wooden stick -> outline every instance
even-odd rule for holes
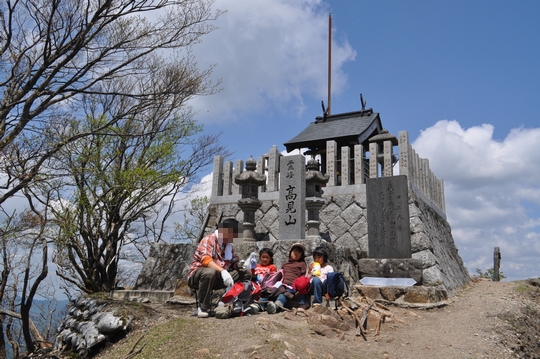
[[[364,330],[362,326],[358,317],[355,312],[346,305],[344,303],[341,297],[340,299],[340,303],[342,306],[344,308],[352,315],[355,320],[356,328],[356,336],[362,336],[365,341],[367,341]]]
[[[145,335],[143,334],[135,343],[131,349],[126,356],[125,355],[123,359],[131,359],[141,353],[146,344],[146,343],[143,344],[141,348],[136,351],[135,352],[135,348],[143,338]]]
[[[372,306],[373,306],[374,302],[372,302],[364,309],[363,314],[361,319],[361,323],[362,329],[367,318],[368,313]]]
[[[376,331],[375,336],[378,336],[380,334],[380,330],[383,317],[382,314],[378,321]]]

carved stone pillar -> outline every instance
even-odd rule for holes
[[[243,230],[243,237],[245,241],[251,242],[255,241],[254,231],[255,225],[255,211],[261,207],[262,203],[258,198],[258,187],[266,184],[266,179],[265,175],[256,172],[256,162],[253,158],[249,158],[246,162],[246,170],[235,176],[235,183],[239,185],[241,189],[241,199],[238,200],[238,205],[244,213]]]
[[[320,223],[319,214],[320,210],[325,203],[325,201],[322,197],[323,192],[322,185],[328,182],[330,178],[329,175],[323,175],[319,170],[319,163],[314,159],[310,159],[307,164],[306,179],[306,207],[308,214],[307,223],[307,237],[319,237],[319,227]]]

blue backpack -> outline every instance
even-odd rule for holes
[[[348,292],[348,286],[345,280],[343,273],[339,272],[331,272],[327,274],[326,284],[327,290],[328,295],[333,298],[340,297],[348,297],[349,293]]]

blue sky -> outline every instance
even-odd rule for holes
[[[501,269],[510,280],[540,276],[540,65],[540,1],[417,1],[217,0],[214,7],[228,11],[215,23],[220,28],[204,38],[193,50],[201,67],[217,65],[212,78],[222,80],[220,93],[195,99],[190,103],[198,113],[197,118],[209,132],[223,131],[223,144],[236,153],[229,160],[257,158],[274,145],[284,151],[284,144],[322,113],[320,102],[327,101],[327,58],[328,14],[332,12],[333,24],[332,114],[361,109],[359,94],[363,94],[368,107],[379,113],[384,127],[394,134],[407,129],[413,146],[422,157],[429,159],[432,170],[445,181],[446,211],[459,252],[470,272],[491,267],[494,246],[501,247],[502,258]]]

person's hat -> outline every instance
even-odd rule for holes
[[[291,247],[291,252],[295,247],[299,247],[304,253],[306,253],[306,249],[305,246],[300,243],[294,243]]]

